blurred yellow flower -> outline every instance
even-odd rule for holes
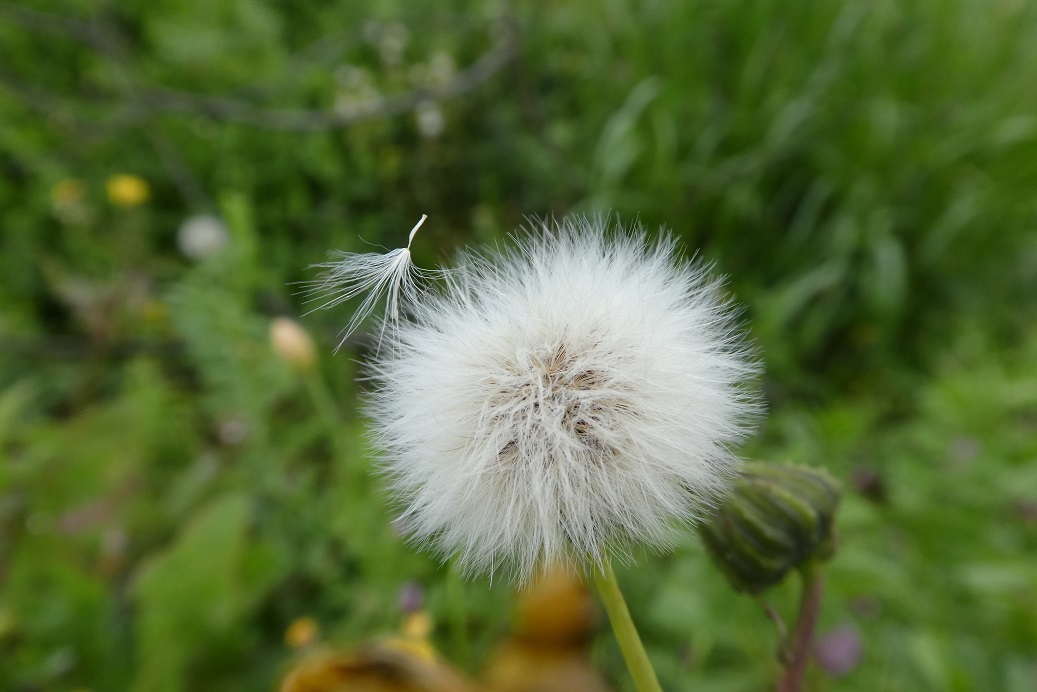
[[[539,646],[563,648],[572,646],[580,647],[589,641],[597,624],[596,604],[587,586],[579,576],[565,565],[557,564],[543,573],[539,581],[524,589],[517,597],[515,632],[518,638]]]
[[[440,661],[430,661],[403,648],[381,644],[374,644],[349,652],[325,651],[310,656],[294,665],[282,683],[280,692],[483,692],[483,688],[454,668]]]
[[[418,611],[407,615],[401,628],[402,634],[406,637],[422,639],[427,639],[431,634],[433,627],[433,623],[431,618],[427,612],[423,611]]]
[[[608,692],[611,688],[591,660],[588,649],[597,621],[596,604],[587,587],[576,573],[563,566],[556,566],[545,573],[539,581],[529,586],[519,595],[516,614],[517,618],[512,636],[497,646],[487,659],[481,678],[487,688],[496,692],[525,692],[532,689],[541,692],[568,692],[575,689],[584,692]]]
[[[119,174],[109,177],[106,183],[106,190],[109,201],[116,206],[127,208],[140,205],[146,201],[150,194],[150,189],[146,181],[136,176],[128,174]]]
[[[319,625],[312,617],[301,617],[295,619],[286,630],[284,638],[286,644],[294,649],[301,649],[309,646],[316,642],[319,637]]]
[[[435,662],[438,658],[437,652],[429,640],[433,627],[433,621],[426,611],[418,611],[413,613],[406,615],[401,627],[401,635],[383,642],[385,647],[409,654],[427,663]]]
[[[427,639],[414,638],[408,637],[396,637],[385,640],[381,644],[385,649],[395,651],[412,657],[425,663],[434,663],[438,661],[439,657],[437,651]]]

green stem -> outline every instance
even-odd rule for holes
[[[802,589],[799,613],[793,631],[793,637],[788,649],[789,657],[784,674],[777,687],[779,692],[798,692],[803,689],[804,678],[814,639],[814,632],[820,611],[824,587],[824,575],[822,567],[815,560],[810,560],[800,568],[802,580]]]
[[[455,565],[450,571],[447,577],[447,596],[450,615],[450,633],[451,643],[455,656],[466,664],[470,664],[471,650],[468,634],[468,620],[466,602],[463,586]]]
[[[325,426],[327,435],[332,447],[332,454],[339,463],[344,462],[344,451],[341,439],[342,419],[332,396],[322,375],[316,371],[311,371],[303,374],[302,378],[315,410]]]
[[[600,596],[605,606],[613,631],[631,675],[639,692],[661,692],[662,689],[634,624],[610,562],[606,561],[600,569],[593,569],[595,582]]]

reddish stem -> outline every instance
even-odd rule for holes
[[[814,562],[809,562],[801,568],[803,587],[799,611],[790,648],[790,656],[783,676],[777,686],[778,692],[800,692],[803,688],[804,675],[811,654],[814,632],[820,611],[824,587],[824,578],[822,570]]]

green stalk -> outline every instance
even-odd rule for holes
[[[814,638],[814,632],[820,611],[824,588],[824,575],[822,566],[815,560],[811,559],[800,567],[802,582],[801,602],[796,624],[793,630],[792,641],[788,643],[788,653],[789,659],[786,663],[786,668],[777,688],[779,692],[800,692],[803,688],[804,680]]]
[[[604,604],[614,633],[629,671],[639,692],[661,692],[662,689],[636,629],[621,591],[610,561],[606,561],[601,568],[593,570],[596,586]]]
[[[468,616],[464,589],[455,564],[448,574],[446,587],[450,621],[449,625],[451,645],[455,656],[467,665],[471,663],[471,648],[468,633]]]
[[[344,462],[345,458],[341,435],[342,424],[341,417],[327,384],[322,375],[316,369],[301,374],[307,392],[316,411],[323,423],[329,440],[331,444],[334,461],[340,463]]]

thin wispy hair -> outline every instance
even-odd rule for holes
[[[415,304],[423,290],[421,282],[433,280],[443,274],[442,270],[427,270],[413,265],[410,248],[415,235],[427,218],[424,214],[409,233],[407,246],[382,253],[360,253],[333,251],[328,262],[310,266],[322,272],[318,280],[303,283],[309,302],[320,301],[310,312],[336,306],[360,296],[364,298],[341,333],[337,351],[384,300],[385,306],[378,341],[379,349],[384,339],[386,327],[397,329],[402,306]]]

